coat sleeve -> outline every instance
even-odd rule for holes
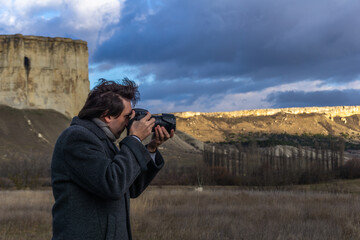
[[[152,160],[148,162],[146,171],[142,171],[131,186],[129,190],[131,198],[135,198],[139,196],[146,188],[164,165],[164,160],[162,156],[158,150],[157,150],[155,158],[155,162]]]
[[[100,139],[92,133],[80,127],[72,130],[73,131],[65,136],[62,145],[63,158],[68,169],[71,180],[85,189],[102,198],[117,200],[123,196],[138,177],[141,172],[139,161],[135,157],[132,150],[125,146],[117,153],[113,159],[109,158],[106,153],[106,150]],[[140,143],[134,142],[134,147],[141,151],[146,151],[145,147]],[[150,156],[145,156],[142,160],[146,166],[150,160]]]

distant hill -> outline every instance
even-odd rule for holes
[[[342,136],[350,140],[360,141],[360,106],[340,106],[342,107],[296,108],[272,109],[266,109],[216,113],[203,113],[189,112],[175,113],[177,120],[177,128],[187,134],[202,141],[219,142],[225,141],[230,134],[243,135],[259,132],[263,133],[312,134],[317,134]]]
[[[199,158],[205,141],[218,142],[224,141],[232,134],[246,134],[258,132],[269,133],[277,133],[300,134],[304,133],[341,135],[354,141],[360,141],[360,107],[334,107],[332,108],[302,108],[258,110],[216,113],[175,113],[177,120],[177,131],[176,136],[161,147],[164,155],[170,160],[188,159]],[[53,147],[59,135],[70,123],[71,119],[53,110],[16,109],[0,104],[0,159],[9,159],[21,155],[26,156],[41,155],[50,162]]]

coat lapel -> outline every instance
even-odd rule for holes
[[[79,119],[81,118],[75,117],[74,117],[71,123],[71,125],[80,125],[88,129],[92,132],[104,142],[105,141],[108,148],[106,148],[111,150],[111,156],[113,156],[118,153],[119,150],[118,149],[115,144],[110,141],[110,140],[106,135],[104,131],[93,122],[89,120]]]

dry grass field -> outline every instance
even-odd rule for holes
[[[342,193],[321,191],[321,189],[330,189],[329,186],[323,187],[317,185],[317,191],[307,189],[299,190],[245,190],[234,187],[206,187],[201,192],[189,187],[151,187],[138,198],[133,200],[131,208],[133,234],[135,239],[165,239],[169,240],[186,239],[203,240],[234,239],[327,239],[360,239],[360,196],[356,193]],[[35,191],[0,191],[0,240],[21,240],[30,239],[43,240],[51,238],[51,209],[53,201],[51,191],[33,190]]]

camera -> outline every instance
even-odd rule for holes
[[[176,119],[174,115],[173,114],[169,114],[163,113],[160,115],[152,115],[152,117],[150,117],[155,119],[155,124],[152,130],[154,132],[155,127],[158,125],[162,126],[163,127],[170,133],[172,128],[173,129],[176,130]],[[134,118],[131,119],[128,124],[127,129],[128,133],[131,126],[134,121],[138,121],[142,119],[148,112],[147,110],[139,108],[134,108],[135,114]]]

